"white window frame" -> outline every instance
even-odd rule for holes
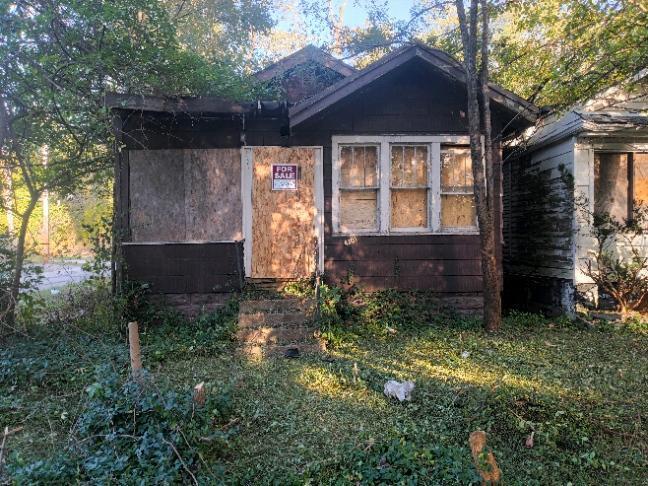
[[[479,234],[478,227],[449,229],[442,229],[440,224],[441,196],[440,180],[441,170],[441,145],[448,145],[469,146],[470,140],[468,135],[396,135],[337,135],[332,137],[332,219],[334,235],[362,235],[371,236],[425,234]],[[378,202],[377,207],[378,231],[372,230],[362,230],[342,231],[340,221],[340,186],[341,162],[340,153],[342,145],[378,145],[379,168],[378,173],[379,179]],[[390,229],[391,209],[391,147],[394,144],[428,145],[428,228],[404,228]]]

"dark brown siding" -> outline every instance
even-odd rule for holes
[[[351,274],[351,281],[368,290],[391,288],[430,290],[445,294],[462,293],[481,293],[482,288],[479,235],[421,235],[345,237],[332,235],[332,135],[399,134],[446,134],[467,135],[466,98],[464,86],[432,73],[428,67],[414,59],[411,64],[398,71],[386,76],[361,93],[341,102],[315,119],[295,128],[290,138],[290,145],[314,145],[323,147],[325,211],[325,277],[332,282],[345,282]],[[498,148],[495,155],[496,171],[499,187],[501,155]],[[496,117],[493,121],[495,131],[503,124]],[[499,239],[500,218],[498,214],[497,233]],[[498,254],[501,254],[501,245],[498,238]]]
[[[243,264],[241,243],[213,243],[191,244],[178,243],[168,244],[126,244],[123,248],[126,265],[126,274],[129,280],[145,282],[151,284],[151,293],[184,294],[197,294],[231,292],[241,289]]]

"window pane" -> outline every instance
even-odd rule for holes
[[[627,154],[611,153],[596,153],[595,158],[594,205],[594,209],[596,213],[606,213],[619,221],[623,221],[628,218],[628,191],[629,187],[628,178],[628,171]]]
[[[416,187],[427,186],[428,181],[427,174],[428,147],[423,145],[392,145],[391,150],[392,167],[391,170],[391,185],[394,187]]]
[[[409,189],[407,190],[392,190],[391,195],[391,228],[425,228],[428,226],[427,207],[427,189]]]
[[[340,226],[343,231],[352,230],[377,230],[377,190],[367,190],[363,191],[340,191]]]
[[[446,229],[459,228],[467,228],[476,227],[476,211],[473,195],[441,195],[441,226]]]
[[[634,153],[634,200],[637,204],[648,205],[648,153]]]
[[[354,187],[373,187],[377,186],[377,146],[342,146],[340,153],[341,165],[341,187],[353,188]]]
[[[441,192],[473,192],[472,162],[469,149],[465,148],[444,148],[441,153]]]

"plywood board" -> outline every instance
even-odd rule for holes
[[[648,153],[635,153],[633,158],[634,164],[634,201],[643,205],[648,205]]]
[[[180,150],[134,150],[129,152],[130,170],[130,225],[132,240],[136,242],[155,241],[183,241],[186,235],[185,216],[184,153]]]
[[[423,228],[427,227],[427,189],[416,189],[398,190],[392,189],[391,194],[391,224],[392,228]]]
[[[253,169],[252,186],[252,233],[251,278],[296,278],[310,275],[315,270],[315,223],[316,207],[314,190],[316,154],[313,148],[255,147],[252,156]],[[272,191],[271,178],[271,166],[278,163],[299,165],[298,190]]]
[[[230,241],[242,239],[241,178],[240,149],[174,149],[168,150],[130,150],[130,223],[133,242]]]
[[[441,226],[446,229],[463,228],[468,228],[476,226],[476,210],[474,200],[474,196],[470,195],[441,195]]]
[[[241,175],[240,149],[215,149],[213,150],[185,150],[185,158],[186,212],[187,230],[186,239],[191,240],[222,241],[233,241],[242,239]]]
[[[346,190],[340,192],[340,226],[343,231],[356,230],[377,230],[377,190],[353,191]]]

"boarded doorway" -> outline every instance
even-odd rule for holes
[[[317,263],[321,269],[323,259],[322,248],[323,198],[321,148],[313,147],[252,147],[244,149],[243,193],[245,237],[245,253],[246,275],[252,278],[291,279],[309,276],[314,270]],[[316,263],[316,246],[320,257]]]

